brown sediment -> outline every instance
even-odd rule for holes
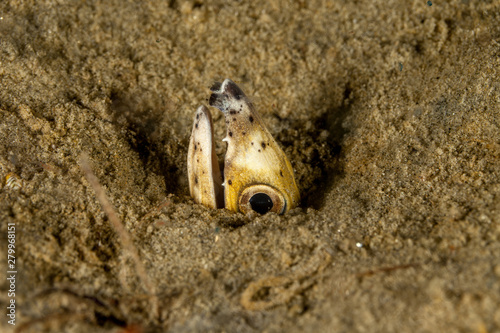
[[[0,2],[0,211],[1,249],[7,249],[7,223],[16,224],[16,267],[23,277],[17,280],[16,299],[19,323],[51,324],[59,320],[58,331],[115,331],[120,324],[113,317],[144,327],[144,331],[326,331],[332,327],[344,331],[500,331],[500,194],[499,65],[500,7],[496,1],[416,2],[358,1],[230,2],[222,1],[86,1],[53,6],[48,2],[5,1]],[[302,197],[301,206],[283,216],[250,214],[246,216],[202,207],[189,198],[186,157],[195,109],[206,101],[212,82],[231,77],[255,104],[266,126],[290,159]],[[95,174],[131,238],[158,297],[159,317],[153,318],[148,295],[137,296],[143,289],[133,261],[121,259],[121,242],[80,169],[78,157],[87,152]],[[108,300],[115,311],[102,321],[104,310],[69,302],[61,292],[39,300],[36,291],[50,289],[77,290],[79,295]],[[297,280],[294,268],[301,267],[321,249],[329,249],[330,263]],[[218,156],[224,155],[225,119],[212,109]],[[17,174],[23,186],[15,190],[4,184],[9,173]],[[8,285],[3,283],[0,287],[6,305]],[[12,328],[2,319],[0,330]]]

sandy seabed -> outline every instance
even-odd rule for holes
[[[10,281],[0,280],[0,307],[5,310],[12,298],[16,303],[16,326],[9,325],[5,313],[0,321],[2,332],[349,332],[500,332],[500,1],[486,1],[356,1],[107,1],[3,0],[0,7],[0,270],[7,275],[8,223],[15,224],[15,298],[9,296]],[[231,77],[247,93],[291,161],[301,193],[301,206],[284,215],[245,215],[210,209],[193,203],[188,191],[186,157],[194,111],[209,98],[211,83]],[[150,281],[149,289],[111,224],[80,166],[84,154],[129,234]],[[223,159],[224,118],[213,108],[218,156]]]

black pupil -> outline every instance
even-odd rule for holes
[[[264,193],[257,193],[251,197],[249,201],[251,206],[253,210],[260,214],[264,214],[271,210],[273,207],[273,203],[269,195],[268,195]]]

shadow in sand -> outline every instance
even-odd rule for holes
[[[316,137],[326,130],[329,134],[326,141],[327,151],[320,154],[315,154],[309,162],[313,167],[318,167],[321,172],[315,174],[316,176],[309,187],[302,193],[302,199],[301,206],[305,208],[310,207],[316,209],[320,209],[324,204],[325,196],[338,178],[342,176],[343,170],[343,163],[341,158],[343,141],[347,131],[342,125],[346,117],[350,114],[352,102],[351,99],[351,90],[348,84],[344,91],[343,103],[339,106],[333,106],[324,113],[314,120],[315,129],[313,135]]]
[[[145,107],[139,98],[135,98],[134,95],[126,95],[122,93],[113,93],[111,96],[111,109],[113,113],[113,121],[116,125],[126,127],[129,131],[127,134],[127,140],[133,150],[137,151],[146,171],[147,170],[161,175],[165,178],[166,190],[170,193],[179,193],[178,181],[181,173],[179,169],[176,157],[182,155],[182,148],[176,140],[170,140],[169,142],[159,134],[159,128],[162,118],[162,114],[158,112],[151,112],[149,108]]]

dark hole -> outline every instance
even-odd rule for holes
[[[273,207],[273,203],[269,195],[268,195],[264,193],[257,193],[251,197],[249,201],[251,206],[253,210],[260,214],[264,214],[271,210]]]
[[[213,93],[212,93],[209,99],[209,105],[216,107],[217,104],[222,95],[221,94]]]

